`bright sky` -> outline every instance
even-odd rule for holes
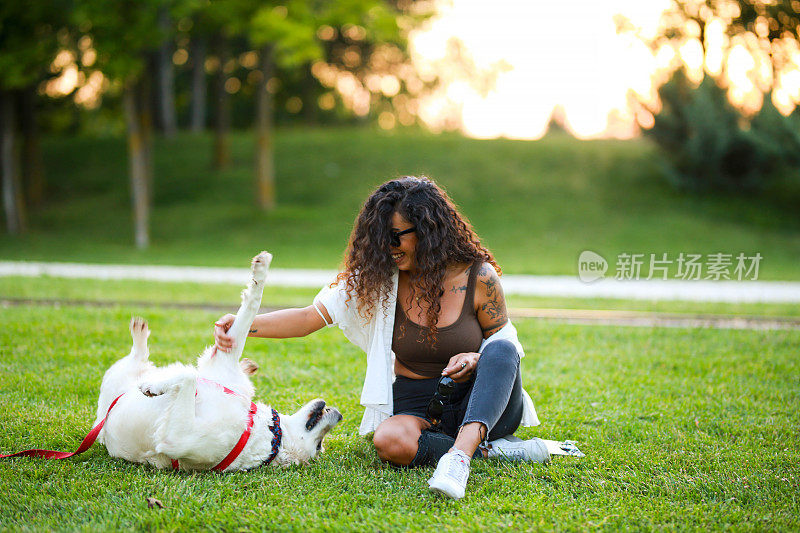
[[[628,103],[630,89],[654,102],[653,74],[674,59],[674,52],[653,55],[639,39],[629,34],[617,35],[614,16],[622,14],[648,38],[655,34],[662,11],[670,5],[668,0],[439,0],[437,14],[422,30],[411,35],[412,53],[421,72],[436,72],[444,78],[444,88],[421,105],[420,118],[434,129],[442,128],[448,116],[460,115],[464,134],[480,138],[503,137],[534,140],[544,134],[553,110],[559,106],[568,129],[579,138],[608,137],[628,138],[636,134],[635,118]],[[453,36],[462,41],[477,70],[486,72],[497,71],[495,87],[484,96],[467,81],[463,72],[448,66],[448,42]],[[698,75],[702,70],[702,56],[698,40],[690,46],[680,53],[690,64],[695,60]]]

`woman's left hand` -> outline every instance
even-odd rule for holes
[[[442,375],[451,377],[455,382],[463,382],[468,380],[476,369],[480,353],[468,352],[458,354],[450,358],[447,367],[442,371]]]

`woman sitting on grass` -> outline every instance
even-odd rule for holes
[[[438,465],[429,483],[430,489],[454,498],[463,498],[471,458],[491,457],[546,462],[550,456],[541,440],[505,440],[521,425],[539,425],[532,402],[521,386],[519,360],[524,354],[508,316],[497,264],[491,252],[482,246],[476,234],[442,189],[427,178],[406,177],[384,183],[368,198],[356,220],[350,239],[346,267],[333,284],[322,289],[311,306],[257,315],[249,336],[273,338],[300,337],[328,326],[338,325],[349,340],[367,352],[367,370],[360,400],[365,409],[359,433],[374,432],[373,443],[381,460],[400,466]],[[227,314],[216,323],[215,338],[219,350],[231,349],[231,339],[226,333],[236,316]]]

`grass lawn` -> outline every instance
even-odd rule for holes
[[[762,253],[760,279],[800,280],[800,225],[796,199],[690,197],[674,193],[660,177],[652,146],[644,141],[580,141],[556,134],[534,142],[501,140],[487,141],[471,140],[453,134],[435,135],[411,131],[381,132],[366,128],[314,129],[281,129],[276,136],[278,208],[268,214],[257,211],[253,199],[253,137],[247,133],[234,133],[231,139],[232,165],[224,171],[210,170],[211,137],[182,134],[172,141],[159,139],[155,146],[154,207],[152,217],[152,247],[142,252],[133,247],[125,139],[49,138],[43,144],[50,194],[47,203],[30,211],[30,233],[19,239],[0,234],[0,258],[12,259],[237,266],[263,248],[275,254],[274,266],[332,268],[339,264],[355,214],[370,191],[387,178],[405,174],[429,174],[449,191],[508,273],[575,274],[578,254],[587,248],[603,255],[612,265],[619,253],[659,254],[698,253]]]
[[[588,455],[585,459],[563,458],[547,466],[475,462],[464,502],[451,502],[431,496],[425,487],[431,470],[399,471],[380,464],[369,442],[356,433],[361,414],[358,402],[365,357],[332,328],[306,338],[281,341],[250,340],[245,353],[262,365],[255,379],[258,397],[287,412],[318,395],[340,408],[345,418],[328,439],[326,455],[307,468],[265,469],[231,475],[172,473],[110,459],[99,444],[81,457],[60,461],[25,459],[0,461],[0,530],[214,529],[349,530],[481,531],[498,529],[607,530],[654,528],[709,530],[798,530],[800,470],[797,463],[800,387],[797,380],[800,331],[748,331],[575,326],[528,320],[517,323],[528,357],[522,361],[525,380],[543,424],[517,432],[523,437],[574,438]],[[161,365],[175,360],[190,362],[210,338],[213,313],[125,307],[102,309],[79,307],[18,306],[0,309],[0,429],[0,449],[6,452],[32,447],[73,450],[90,427],[102,372],[129,349],[128,318],[135,312],[150,320],[152,359]],[[164,509],[147,509],[146,497],[161,499]]]

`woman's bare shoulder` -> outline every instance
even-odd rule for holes
[[[476,302],[483,304],[493,299],[498,304],[505,305],[504,297],[499,275],[491,263],[485,262],[479,265],[476,280]]]
[[[478,265],[478,269],[477,276],[478,280],[485,282],[491,280],[499,280],[499,276],[495,268],[491,263],[487,262],[483,262]]]

